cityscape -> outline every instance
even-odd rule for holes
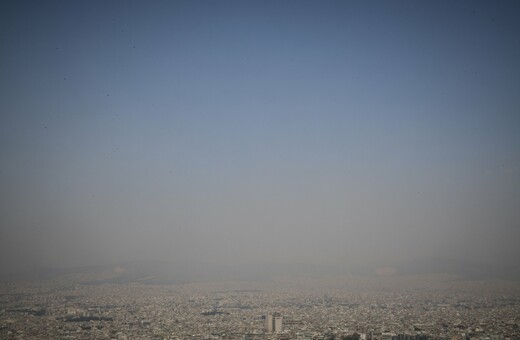
[[[512,282],[492,280],[479,281],[465,280],[449,275],[350,278],[346,277],[279,277],[261,282],[198,282],[169,285],[148,284],[146,277],[129,283],[112,283],[106,273],[102,274],[69,274],[46,280],[0,285],[0,339],[222,339],[391,340],[470,339],[494,340],[505,339],[520,339],[520,288]]]
[[[129,340],[520,340],[520,0],[1,0],[0,5],[0,340],[55,340],[76,339]]]

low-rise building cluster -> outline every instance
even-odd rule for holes
[[[77,281],[71,276],[47,281],[4,284],[0,285],[0,339],[261,339],[356,340],[498,339],[520,339],[520,296],[517,291],[486,289],[479,286],[419,289],[353,288],[348,285],[301,285],[286,281],[263,283],[195,283],[166,286],[137,283],[120,284],[105,282]]]

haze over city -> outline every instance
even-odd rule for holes
[[[407,266],[423,266],[422,271],[439,270],[434,263],[481,267],[484,273],[520,278],[520,23],[518,2],[439,1],[156,1],[148,2],[126,1],[2,1],[0,9],[0,278],[44,268],[68,268],[145,261],[174,262],[184,267],[218,266],[308,265],[341,268],[345,274],[363,267],[379,275],[397,274]]]

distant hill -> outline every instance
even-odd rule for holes
[[[403,276],[430,274],[446,274],[469,280],[494,279],[520,280],[520,269],[495,266],[473,262],[441,259],[417,259],[395,265],[383,267],[362,267],[350,268],[339,266],[311,265],[307,264],[247,264],[235,265],[200,263],[185,263],[170,261],[133,261],[108,265],[88,266],[69,268],[40,268],[4,275],[2,281],[43,280],[65,275],[77,275],[85,284],[116,283],[127,283],[138,282],[152,284],[176,284],[197,282],[241,281],[262,282],[269,281],[281,276],[350,276],[354,277]]]
[[[431,259],[417,259],[400,264],[397,268],[399,273],[403,275],[414,275],[432,273],[442,273],[454,275],[467,279],[495,279],[520,280],[520,266],[513,267],[504,265],[494,265],[483,263],[468,261],[448,259],[438,258]]]

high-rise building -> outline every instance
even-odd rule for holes
[[[274,331],[275,333],[282,332],[282,322],[283,318],[280,314],[279,316],[274,316]]]
[[[273,322],[272,324],[273,317],[271,313],[268,313],[265,317],[265,331],[268,333],[272,333],[273,331]]]
[[[265,331],[268,333],[277,333],[282,331],[283,327],[283,317],[278,313],[268,313],[265,318]]]

